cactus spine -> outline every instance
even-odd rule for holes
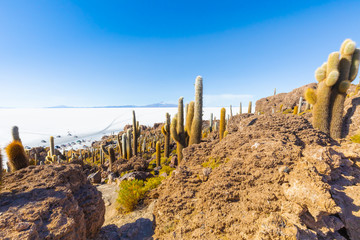
[[[159,141],[157,141],[156,144],[156,165],[157,167],[161,166],[161,148],[160,150],[161,145]]]
[[[252,111],[252,101],[249,101],[248,109],[248,113],[251,113]]]
[[[132,127],[133,131],[133,155],[135,156],[137,155],[138,143],[138,139],[140,135],[140,129],[139,122],[136,121],[135,111],[133,109],[133,129]]]
[[[171,135],[177,145],[177,150],[178,162],[179,164],[183,157],[182,153],[182,149],[186,147],[186,138],[184,128],[184,118],[183,111],[184,113],[183,101],[183,97],[179,97],[178,108],[178,112],[173,119],[171,123]]]
[[[225,130],[225,125],[226,125],[225,121],[226,109],[224,108],[221,109],[220,120],[220,127],[219,132],[220,142],[223,139]]]
[[[201,140],[202,126],[202,119],[203,99],[203,80],[201,76],[196,77],[195,88],[195,97],[194,112],[194,116],[191,127],[190,141],[189,144],[199,144]]]
[[[164,155],[167,158],[169,158],[170,152],[170,117],[169,113],[166,113],[166,122],[161,129],[161,131],[165,138]]]

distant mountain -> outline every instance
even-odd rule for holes
[[[142,106],[131,105],[113,106],[104,106],[86,107],[75,107],[63,105],[48,107],[46,108],[162,108],[177,107],[177,105],[176,104],[158,103],[153,103],[155,104],[151,104]]]

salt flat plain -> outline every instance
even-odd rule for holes
[[[135,110],[137,119],[141,125],[151,126],[155,123],[165,121],[165,115],[167,111],[173,117],[177,112],[177,108],[46,108],[24,109],[14,108],[16,109],[0,109],[0,147],[3,148],[12,140],[11,133],[11,128],[15,125],[19,127],[20,136],[24,146],[32,147],[39,146],[48,146],[49,136],[60,136],[55,139],[55,145],[60,145],[83,140],[83,142],[72,147],[77,148],[88,145],[93,141],[99,139],[104,135],[114,132],[116,133],[122,130],[126,124],[132,124],[132,110]],[[203,120],[209,120],[212,112],[218,120],[220,115],[220,107],[205,107],[203,110]],[[233,115],[239,112],[238,108],[233,107]],[[226,107],[227,115],[230,107]],[[244,113],[247,110],[243,108]]]

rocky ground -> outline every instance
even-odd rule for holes
[[[116,209],[118,183],[124,179],[145,179],[153,176],[154,171],[148,167],[153,159],[153,149],[143,157],[133,157],[130,161],[118,158],[110,170],[108,163],[98,166],[83,164],[32,166],[5,176],[0,194],[0,238],[17,239],[138,239],[360,239],[360,144],[352,142],[347,138],[338,142],[311,126],[311,112],[299,116],[280,112],[272,114],[272,108],[284,105],[284,109],[294,107],[306,85],[287,94],[280,94],[258,101],[257,107],[266,113],[260,115],[246,114],[233,116],[228,123],[226,137],[220,142],[217,132],[212,132],[203,138],[202,143],[191,146],[183,150],[184,158],[172,174],[164,179],[159,187],[151,191],[132,213],[120,214]],[[358,105],[360,96],[353,85],[345,104],[345,121],[344,132],[351,136],[359,132],[360,109]],[[143,133],[155,135],[159,133],[161,125],[157,124],[154,128],[143,128]],[[116,145],[109,136],[96,144]],[[87,178],[103,184],[91,185]]]

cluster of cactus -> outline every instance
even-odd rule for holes
[[[10,144],[6,146],[5,150],[7,155],[8,161],[8,163],[12,172],[26,167],[29,166],[29,161],[24,148],[22,144],[19,136],[18,127],[16,127],[16,126],[12,128],[12,134],[13,140]]]
[[[341,138],[343,120],[344,104],[347,91],[358,72],[360,53],[360,49],[356,49],[356,43],[349,39],[347,39],[341,44],[340,52],[334,52],[329,55],[328,61],[316,70],[315,75],[316,80],[319,82],[316,91],[312,88],[308,88],[305,93],[305,97],[306,101],[313,105],[313,126],[322,131],[329,134],[333,138]]]
[[[50,136],[50,150],[48,152],[47,157],[46,155],[45,162],[46,164],[55,163],[57,162],[57,157],[55,153],[54,137],[52,136]]]
[[[202,131],[202,119],[203,97],[202,99],[203,92],[203,88],[202,77],[198,76],[195,81],[195,102],[190,102],[186,109],[186,125],[184,129],[184,116],[183,97],[180,97],[178,107],[178,112],[173,119],[170,127],[171,135],[177,144],[177,149],[178,161],[180,162],[183,157],[182,152],[183,148],[187,147],[188,145],[200,143],[201,139]]]

